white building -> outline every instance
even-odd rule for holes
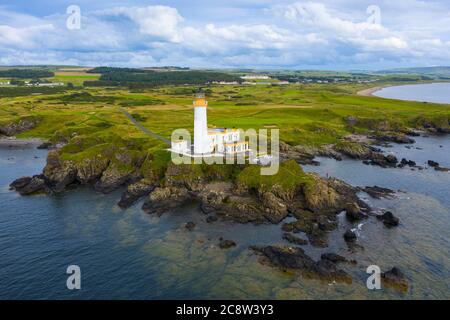
[[[207,102],[203,94],[199,94],[193,102],[194,108],[194,144],[190,146],[187,140],[172,140],[170,151],[194,157],[197,156],[218,156],[228,154],[233,154],[242,153],[250,151],[248,142],[244,141],[241,141],[240,132],[238,129],[216,128],[208,128],[207,121]]]
[[[246,80],[266,80],[271,78],[267,75],[244,75],[246,76],[242,76],[239,78]]]

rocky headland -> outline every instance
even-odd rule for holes
[[[398,160],[395,156],[383,153],[377,146],[388,143],[412,144],[419,133],[411,128],[399,128],[391,123],[381,121],[370,123],[363,119],[348,116],[344,121],[356,132],[334,144],[315,147],[299,145],[295,146],[282,142],[280,146],[281,163],[279,173],[274,176],[260,176],[258,165],[174,165],[169,161],[167,151],[157,152],[147,150],[135,141],[127,141],[116,136],[102,137],[77,136],[67,139],[50,141],[39,147],[49,149],[46,165],[42,173],[31,177],[22,177],[11,183],[10,187],[23,195],[42,193],[52,194],[62,192],[78,185],[91,185],[97,192],[109,193],[121,187],[126,188],[118,204],[122,208],[127,208],[144,197],[143,209],[146,213],[161,215],[189,202],[197,202],[208,223],[213,223],[218,220],[240,223],[267,224],[282,224],[283,239],[295,246],[310,244],[317,247],[328,247],[328,233],[338,228],[337,214],[344,213],[349,222],[354,223],[367,218],[372,214],[371,208],[357,196],[362,190],[374,198],[393,197],[394,191],[378,186],[358,188],[334,178],[324,178],[312,173],[305,173],[300,164],[320,165],[314,157],[329,157],[339,160],[347,158],[356,159],[368,164],[389,168],[398,167],[418,167],[414,161],[405,159]],[[349,276],[335,266],[343,259],[330,254],[315,262],[298,247],[269,247],[253,248],[273,265],[285,269],[299,269],[313,276],[347,282]],[[28,119],[9,126],[3,126],[0,132],[7,135],[16,134],[37,125],[39,119]],[[421,120],[421,129],[429,133],[448,133],[448,122],[438,123]],[[377,218],[387,227],[396,227],[400,221],[390,212],[385,212]],[[351,229],[343,235],[348,244],[359,240]],[[438,171],[447,171],[436,162],[429,160],[428,166]],[[372,131],[364,134],[357,133],[360,126],[370,126]],[[221,247],[232,248],[232,240],[228,240]],[[286,217],[291,217],[290,222],[285,222]],[[303,234],[305,239],[294,234]],[[189,225],[189,231],[196,227]]]

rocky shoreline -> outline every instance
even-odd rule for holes
[[[420,131],[415,129],[403,128],[396,132],[392,131],[394,128],[388,123],[381,122],[373,125],[375,129],[372,134],[356,134],[350,135],[335,144],[318,147],[306,147],[301,145],[293,146],[283,142],[280,143],[280,158],[284,160],[294,160],[303,165],[321,165],[314,159],[317,157],[326,157],[341,161],[346,158],[351,159],[358,160],[367,165],[372,165],[379,166],[383,168],[402,168],[407,167],[420,170],[427,169],[423,166],[417,165],[415,161],[403,158],[399,160],[397,157],[391,154],[385,154],[378,146],[388,146],[392,143],[410,145],[415,143],[414,137],[422,136],[441,134],[450,134],[450,128],[446,125],[438,126],[424,121],[423,126],[424,130]],[[436,161],[428,160],[427,165],[437,171],[448,172],[450,168],[442,167]],[[346,117],[345,120],[349,126],[357,126],[361,120],[354,117]]]
[[[335,178],[322,178],[315,174],[298,171],[299,178],[308,180],[308,184],[301,184],[291,190],[287,190],[278,185],[272,185],[268,190],[263,185],[256,189],[239,181],[226,181],[215,175],[199,175],[191,165],[177,165],[169,164],[164,174],[163,180],[145,178],[137,171],[122,173],[111,167],[111,163],[97,159],[92,162],[84,161],[82,166],[62,159],[58,150],[51,150],[48,155],[47,163],[42,174],[31,177],[22,177],[11,183],[10,187],[23,195],[27,195],[44,192],[50,194],[62,192],[73,186],[84,184],[92,185],[95,190],[108,193],[123,185],[127,187],[118,204],[121,208],[127,208],[143,197],[145,198],[142,208],[146,213],[161,215],[186,203],[197,201],[209,224],[219,220],[237,223],[270,224],[282,224],[282,228],[285,232],[283,238],[297,246],[309,243],[313,246],[323,248],[328,246],[328,233],[338,227],[337,213],[345,212],[348,221],[355,222],[366,218],[373,213],[370,207],[357,196],[361,190]],[[328,281],[340,281],[351,284],[351,277],[337,267],[336,263],[342,258],[332,259],[324,258],[318,261],[313,261],[298,247],[287,249],[277,249],[273,248],[254,250],[263,254],[270,264],[277,267],[298,269],[307,276]],[[296,161],[290,160],[280,165],[287,170],[302,170]],[[221,242],[220,248],[231,248],[236,244],[231,240]],[[391,190],[374,187],[376,192],[391,196]],[[291,260],[290,255],[299,260],[292,265],[284,265],[284,259]],[[303,233],[308,240],[297,237],[294,233]],[[289,216],[294,221],[282,222]],[[142,164],[142,158],[136,164]],[[195,228],[195,224],[188,229]]]
[[[297,246],[310,245],[322,248],[328,247],[328,234],[338,227],[337,215],[344,212],[348,222],[355,223],[374,215],[387,227],[396,227],[401,222],[389,211],[377,216],[370,206],[359,198],[358,193],[362,191],[374,198],[389,198],[394,196],[394,191],[379,186],[355,187],[335,178],[323,178],[313,173],[304,173],[299,164],[320,165],[314,158],[318,156],[334,158],[339,161],[347,158],[359,160],[368,165],[375,165],[385,168],[401,168],[405,167],[423,169],[411,160],[404,159],[398,160],[395,156],[383,153],[376,145],[389,143],[414,144],[414,137],[424,133],[404,128],[399,134],[386,124],[377,123],[378,130],[368,135],[354,134],[333,145],[316,147],[294,146],[282,142],[280,146],[281,169],[294,174],[298,182],[287,188],[279,181],[268,184],[264,181],[250,182],[225,176],[219,171],[199,169],[195,166],[168,164],[162,173],[151,167],[154,160],[152,155],[143,156],[130,150],[128,146],[111,146],[76,161],[62,154],[60,146],[42,142],[38,147],[49,149],[46,166],[41,174],[30,177],[22,177],[11,183],[10,187],[23,195],[42,193],[52,194],[62,192],[76,185],[90,185],[98,192],[109,193],[121,187],[127,187],[117,205],[125,210],[140,199],[145,198],[142,208],[147,213],[160,215],[189,202],[196,201],[209,224],[219,220],[237,223],[270,224],[282,224],[283,238],[296,247],[281,247],[271,246],[252,249],[271,265],[283,269],[298,269],[310,276],[327,280],[351,282],[351,277],[337,267],[337,263],[349,261],[330,252],[318,261],[314,261]],[[357,242],[357,235],[351,230],[347,230],[343,236],[349,244]],[[447,129],[430,125],[426,131],[432,133],[448,133]],[[442,172],[449,171],[430,159],[428,166]],[[349,126],[356,126],[361,119],[346,117]],[[231,239],[220,244],[224,248],[230,248],[235,245]],[[241,173],[248,169],[243,166],[238,168]],[[293,234],[305,234],[306,240]],[[82,141],[75,141],[75,145],[82,145]],[[395,269],[394,276],[401,274]],[[288,222],[283,221],[288,217],[292,219]],[[189,230],[196,228],[190,224]],[[405,287],[402,279],[401,289]]]

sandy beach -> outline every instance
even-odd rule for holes
[[[358,95],[365,96],[373,96],[373,93],[386,87],[387,86],[377,86],[379,87],[375,87],[362,90],[357,92]]]

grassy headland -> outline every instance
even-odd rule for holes
[[[248,85],[209,85],[205,87],[209,99],[208,116],[209,125],[220,127],[235,127],[244,129],[279,128],[281,140],[291,145],[314,147],[339,143],[346,136],[353,133],[376,133],[380,131],[396,132],[412,128],[433,127],[444,130],[449,129],[450,105],[384,99],[372,96],[360,96],[357,92],[372,87],[399,83],[388,79],[369,83],[340,83],[273,85],[268,84]],[[108,146],[121,146],[131,153],[140,153],[144,159],[150,155],[160,157],[164,144],[145,135],[128,120],[117,108],[124,107],[145,127],[162,136],[169,138],[173,129],[182,128],[193,129],[193,116],[192,103],[193,93],[199,87],[184,85],[166,85],[135,89],[124,87],[23,88],[3,88],[0,94],[0,129],[32,119],[35,123],[16,135],[21,138],[32,137],[44,139],[56,144],[60,143],[67,144],[61,151],[62,157],[80,162],[89,155],[103,152]],[[55,77],[79,84],[81,79],[98,78],[98,74],[86,72],[65,71],[63,75],[57,71]],[[106,154],[112,157],[114,152]],[[150,72],[152,78],[155,72]]]

